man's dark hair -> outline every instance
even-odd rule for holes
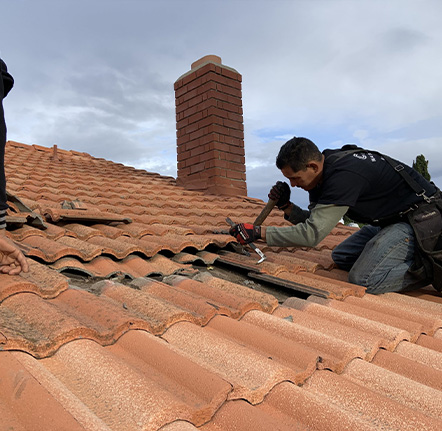
[[[276,165],[278,169],[282,169],[288,166],[295,172],[297,172],[305,169],[309,161],[322,161],[322,154],[314,143],[309,139],[302,137],[294,137],[288,141],[282,146],[276,159]]]

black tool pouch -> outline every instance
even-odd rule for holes
[[[415,263],[408,271],[417,278],[430,280],[437,291],[442,291],[442,200],[439,196],[431,202],[423,202],[413,211],[407,214],[409,221],[414,231],[416,239]]]

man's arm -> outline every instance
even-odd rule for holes
[[[269,246],[297,246],[314,247],[324,239],[331,231],[348,210],[349,206],[324,205],[318,204],[311,210],[310,215],[305,221],[289,227],[280,227],[270,226],[266,228],[262,227],[261,235],[266,241]]]

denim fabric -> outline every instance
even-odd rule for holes
[[[349,271],[349,282],[366,287],[368,293],[378,294],[388,292],[396,292],[416,289],[427,285],[428,281],[416,279],[407,272],[414,260],[414,249],[415,239],[412,227],[407,223],[396,223],[383,228],[371,226],[365,226],[348,238],[335,248],[332,254],[332,258],[339,268]]]

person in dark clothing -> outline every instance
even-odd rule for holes
[[[301,246],[314,247],[326,237],[346,213],[354,221],[368,224],[352,235],[334,249],[332,257],[337,266],[349,272],[349,281],[367,288],[368,293],[379,293],[417,289],[429,284],[428,280],[414,278],[408,270],[414,262],[415,242],[414,232],[405,215],[414,205],[423,201],[423,197],[416,194],[380,153],[359,149],[351,144],[340,149],[319,151],[315,144],[308,139],[295,137],[282,146],[276,161],[277,166],[293,187],[299,187],[309,192],[310,208],[305,211],[290,201],[290,188],[287,183],[278,181],[270,190],[269,197],[277,201],[277,206],[284,211],[284,217],[294,225],[287,227],[260,227],[242,223],[231,229],[231,234],[243,243],[264,239],[269,246]],[[430,183],[411,167],[401,164],[403,168],[425,191],[426,196],[433,196],[438,190],[434,184]]]
[[[18,274],[22,271],[27,272],[29,271],[27,260],[21,252],[6,236],[6,210],[8,209],[6,193],[6,180],[5,175],[4,162],[6,139],[6,126],[3,107],[3,100],[12,88],[14,84],[13,78],[8,72],[6,64],[0,58],[0,69],[1,73],[0,86],[0,272],[12,275]]]

